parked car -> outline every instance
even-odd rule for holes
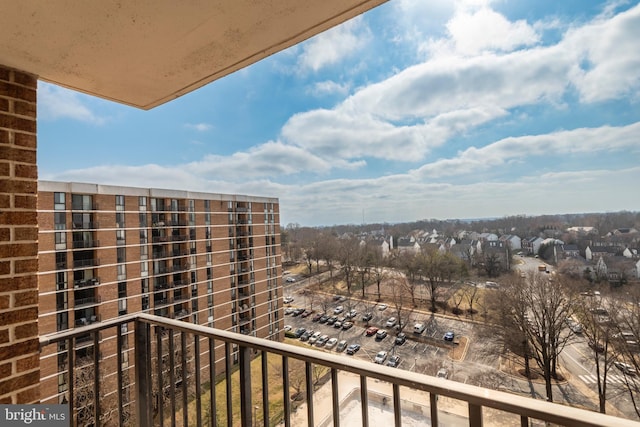
[[[302,327],[296,329],[295,334],[296,338],[300,338],[306,331],[306,329]]]
[[[283,298],[283,302],[286,304],[288,304],[294,301],[294,298],[291,296],[286,296]]]
[[[296,309],[292,307],[288,307],[284,310],[284,314],[287,315],[289,315],[293,313],[295,310]]]
[[[378,310],[381,311],[385,310],[388,306],[386,304],[382,303],[378,305]]]
[[[384,339],[387,335],[388,334],[386,330],[378,330],[376,333],[376,339],[379,340],[380,340]]]
[[[287,277],[286,282],[291,283],[297,282],[295,281],[297,280],[293,277]]]
[[[292,327],[289,325],[284,325],[283,330],[286,332],[291,331]]]
[[[339,352],[340,352],[344,351],[347,346],[347,342],[346,340],[343,340],[339,341],[336,347],[336,351]]]
[[[453,341],[454,339],[454,332],[450,331],[449,331],[444,334],[443,339],[446,341]]]
[[[344,311],[344,307],[341,305],[335,308],[333,312],[337,315],[342,313]]]
[[[315,322],[317,322],[326,314],[322,313],[317,313],[312,317],[312,321]],[[327,318],[328,320],[328,315]]]
[[[343,323],[339,318],[334,324],[333,323],[334,328],[341,328]]]
[[[317,339],[316,344],[317,347],[321,347],[325,346],[325,345],[329,339],[329,336],[327,335],[322,335]]]
[[[373,326],[372,326],[368,328],[367,328],[365,332],[366,336],[370,336],[374,335],[378,332],[378,328]]]
[[[444,368],[440,368],[442,369],[439,369],[436,376],[439,378],[449,379],[448,378],[448,371]]]
[[[613,363],[615,364],[614,365],[626,375],[632,376],[636,376],[637,374],[637,370],[631,365],[627,363],[617,361]]]
[[[383,350],[380,350],[376,355],[374,359],[374,362],[378,364],[383,364],[385,361],[387,357],[387,352]]]
[[[426,325],[422,323],[416,323],[414,326],[414,333],[417,334],[421,334],[426,329]]]
[[[303,313],[306,310],[303,308],[297,308],[293,311],[292,315],[295,316],[297,316]]]
[[[395,326],[397,322],[397,321],[396,317],[390,317],[387,321],[386,323],[386,327],[390,328]]]
[[[334,347],[338,341],[337,338],[333,337],[333,338],[328,339],[325,345],[325,348],[330,349]]]
[[[357,315],[357,311],[354,309],[352,309],[344,316],[350,319],[352,319],[356,317]]]
[[[342,329],[345,330],[347,330],[353,327],[353,322],[347,321],[345,321],[342,325]]]
[[[405,343],[406,341],[406,334],[402,332],[398,334],[395,339],[395,344],[397,345],[401,345]]]
[[[370,312],[368,312],[363,315],[362,320],[366,322],[370,321],[373,317],[373,314]]]
[[[396,368],[398,367],[401,359],[400,356],[396,355],[394,355],[390,357],[386,364],[388,366]]]
[[[318,322],[321,323],[327,323],[328,319],[329,321],[330,316],[326,314],[323,314],[320,318]]]
[[[303,333],[300,337],[300,341],[308,341],[313,334],[314,332],[311,330]]]
[[[322,334],[320,331],[316,331],[318,332],[314,332],[313,335],[310,336],[308,340],[309,344],[313,344],[319,339]]]
[[[360,345],[358,344],[352,344],[347,347],[346,352],[349,355],[353,355],[360,349]]]
[[[303,318],[305,318],[307,317],[315,312],[315,310],[306,309],[300,316]]]
[[[333,325],[338,319],[338,317],[336,316],[332,316],[327,320],[327,324],[329,325]]]

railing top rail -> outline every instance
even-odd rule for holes
[[[295,346],[204,326],[143,313],[137,313],[123,316],[104,322],[40,337],[40,347],[84,333],[105,329],[134,321],[138,321],[171,329],[235,344],[310,362],[363,376],[370,377],[407,387],[457,399],[471,404],[495,409],[563,425],[580,426],[630,426],[639,427],[640,423],[630,420],[503,392],[479,387],[417,373],[374,364],[369,362]]]

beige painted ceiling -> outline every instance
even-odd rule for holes
[[[145,109],[153,108],[328,29],[380,4],[387,0],[120,0],[0,0],[0,64],[37,75],[40,79],[103,98]]]

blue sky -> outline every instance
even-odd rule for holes
[[[640,210],[640,5],[635,1],[540,0],[532,3],[512,0],[393,0],[340,26],[151,111],[142,111],[40,82],[39,87],[39,173],[41,179],[279,197],[282,224],[321,225],[409,221],[428,218],[470,218],[561,213]]]

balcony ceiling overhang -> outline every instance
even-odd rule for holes
[[[0,64],[37,75],[39,79],[82,92],[144,109],[153,108],[300,42],[362,13],[387,0],[196,0],[180,2],[165,0],[139,0],[133,1],[111,0],[90,1],[78,0],[51,0],[47,1],[8,1],[3,3],[0,15]]]

